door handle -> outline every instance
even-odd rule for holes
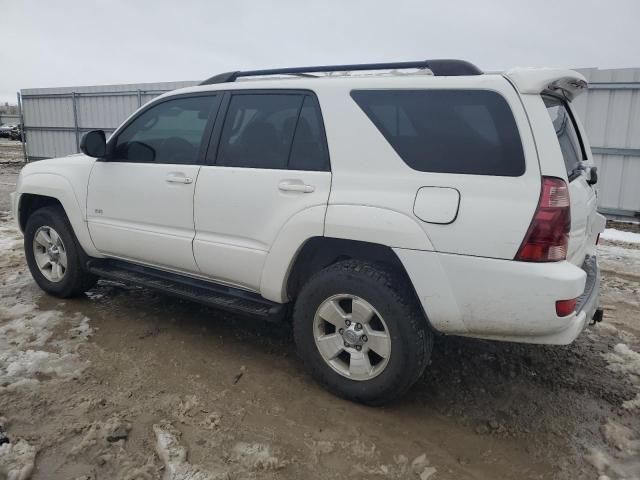
[[[173,175],[168,175],[166,178],[166,182],[171,183],[176,183],[189,184],[193,183],[193,179],[185,176],[172,174]]]
[[[315,187],[311,185],[305,184],[300,180],[285,180],[280,182],[278,186],[279,190],[287,192],[311,193],[315,191]]]

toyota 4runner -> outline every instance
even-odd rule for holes
[[[313,377],[340,396],[370,404],[382,404],[402,394],[421,376],[430,358],[434,335],[443,334],[542,344],[568,344],[598,315],[599,274],[595,247],[605,219],[596,212],[596,171],[585,132],[570,105],[588,85],[577,71],[553,69],[518,69],[486,75],[470,63],[453,59],[386,64],[348,65],[237,72],[216,75],[197,86],[165,93],[137,110],[106,140],[104,131],[89,131],[81,141],[82,154],[30,163],[22,169],[13,198],[13,212],[23,232],[27,263],[37,284],[48,293],[62,298],[80,294],[93,287],[99,277],[138,284],[216,307],[269,320],[291,321],[298,353]]]

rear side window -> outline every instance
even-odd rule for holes
[[[554,127],[559,143],[568,175],[570,179],[580,170],[581,162],[585,157],[582,144],[573,119],[569,110],[565,102],[559,98],[548,96],[543,96],[543,100]]]
[[[231,98],[225,119],[219,144],[216,164],[222,166],[273,169],[328,170],[328,160],[321,121],[316,105],[311,97],[303,94],[261,94],[235,94]]]
[[[415,170],[427,172],[504,176],[521,176],[525,170],[525,161],[520,136],[512,113],[505,99],[496,92],[477,90],[390,90],[378,91],[352,91],[353,98],[379,130],[405,163]]]
[[[325,138],[321,115],[315,100],[310,96],[306,96],[298,120],[291,149],[288,168],[291,170],[329,171],[329,158]]]

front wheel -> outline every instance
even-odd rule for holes
[[[296,302],[294,313],[294,333],[298,354],[313,376],[325,387],[344,398],[373,405],[386,403],[398,397],[411,387],[422,374],[431,355],[432,335],[405,278],[382,266],[360,261],[350,260],[332,265],[314,275],[304,286]]]
[[[86,271],[84,264],[86,260],[86,256],[76,239],[71,226],[63,209],[55,206],[40,208],[28,218],[24,234],[24,248],[28,266],[34,279],[41,289],[48,293],[57,297],[64,298],[75,296],[85,292],[94,286],[98,278]]]

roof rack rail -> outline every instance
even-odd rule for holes
[[[288,74],[295,75],[322,72],[351,71],[385,70],[396,69],[429,69],[435,76],[452,76],[479,75],[483,73],[479,68],[467,61],[454,59],[436,59],[422,61],[361,64],[316,66],[242,71],[237,71],[222,73],[203,81],[199,85],[206,85],[233,82],[240,77],[262,76]]]

